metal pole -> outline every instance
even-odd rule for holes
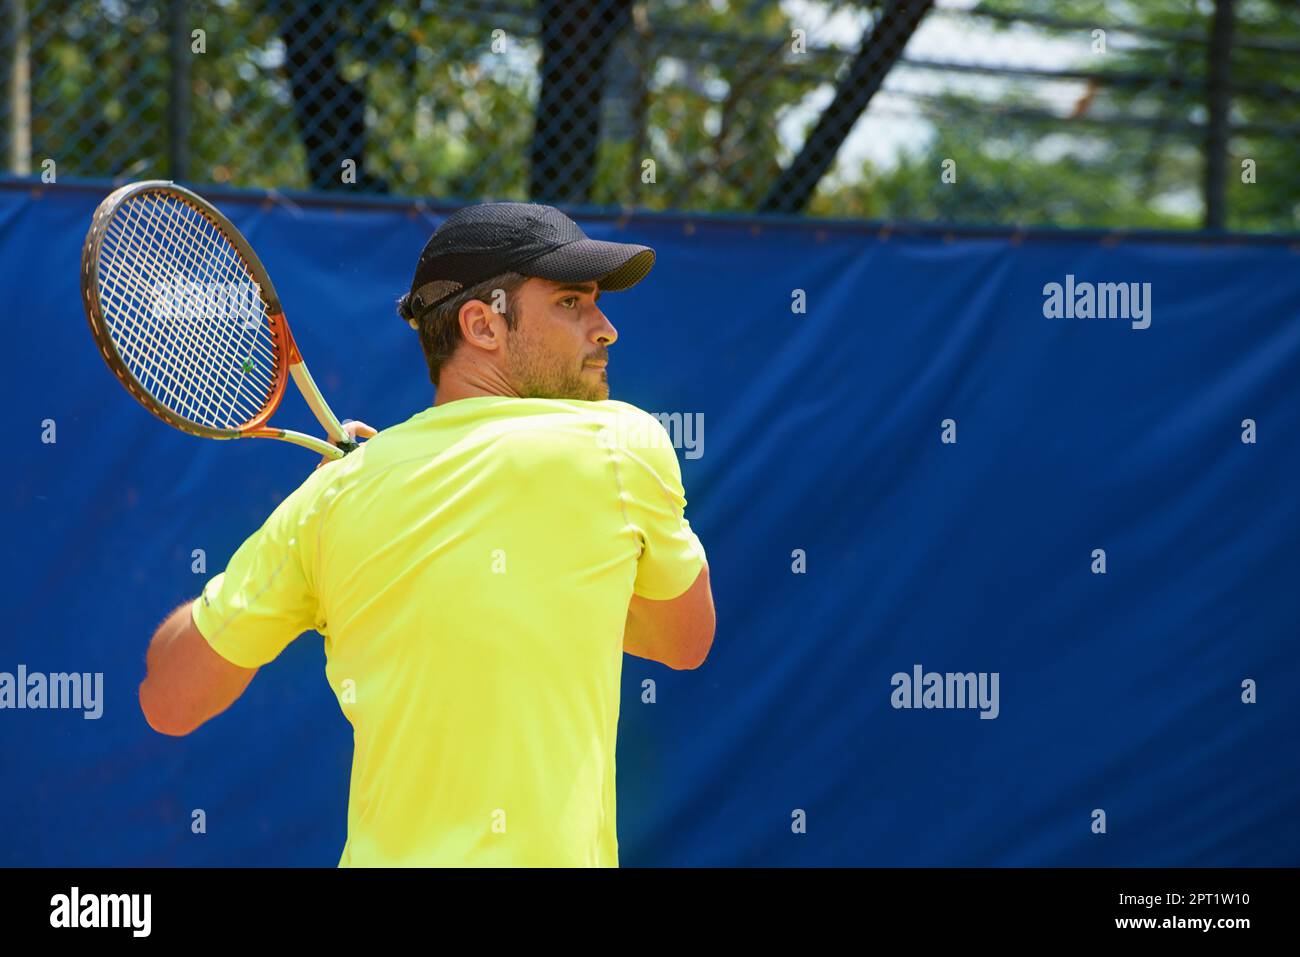
[[[191,111],[190,100],[192,55],[190,49],[190,25],[187,0],[170,0],[170,33],[169,56],[170,77],[168,111],[168,124],[170,132],[169,159],[170,176],[174,181],[188,180],[190,159],[189,143]]]
[[[1208,75],[1207,94],[1208,122],[1205,141],[1204,228],[1214,230],[1225,229],[1226,217],[1227,159],[1231,100],[1230,79],[1230,59],[1234,29],[1233,0],[1215,0],[1208,54]]]
[[[7,165],[12,173],[21,176],[31,175],[31,99],[28,27],[25,0],[8,0],[8,22],[10,46],[13,52],[11,67],[8,72],[9,100],[9,117]]]

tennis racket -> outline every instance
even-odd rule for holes
[[[188,434],[214,439],[273,438],[300,445],[330,458],[340,458],[357,447],[325,401],[302,360],[268,273],[243,236],[215,207],[191,191],[167,181],[144,181],[123,186],[104,199],[95,213],[83,247],[81,283],[85,310],[98,350],[115,376],[133,397],[158,418]],[[270,427],[266,423],[281,403],[290,376],[326,432],[329,442],[300,432]]]

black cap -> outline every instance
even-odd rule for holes
[[[399,313],[410,322],[465,289],[508,271],[560,282],[595,282],[603,292],[628,289],[647,275],[655,260],[655,252],[647,246],[589,239],[572,219],[554,207],[529,203],[501,202],[469,206],[454,213],[437,228],[421,253],[410,290],[399,302]]]

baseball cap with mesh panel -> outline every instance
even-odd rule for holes
[[[655,262],[655,252],[647,246],[589,239],[575,221],[554,207],[533,203],[501,202],[468,206],[452,214],[435,231],[421,253],[410,289],[399,302],[399,313],[409,322],[470,287],[508,271],[559,282],[595,282],[602,291],[617,291],[629,288],[646,276]]]

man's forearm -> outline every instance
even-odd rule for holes
[[[176,638],[190,622],[192,601],[186,601],[172,611],[156,630],[152,637],[146,653],[146,675],[142,686],[150,681],[150,676],[155,675],[164,670],[169,650]]]
[[[633,595],[630,601],[624,634],[624,653],[660,662],[673,669],[682,670],[698,668],[707,655],[712,641],[715,617],[706,569],[685,596],[669,601],[657,601]]]
[[[169,700],[177,689],[165,687],[164,676],[171,670],[168,666],[176,640],[189,622],[191,603],[187,601],[173,610],[159,626],[151,638],[146,654],[146,674],[139,687],[139,696],[142,710],[155,730],[170,732],[175,729],[158,726],[162,722],[155,723],[157,716],[166,713]]]
[[[653,646],[653,631],[649,626],[635,595],[629,605],[625,626],[623,647],[625,653],[650,660],[662,661]]]
[[[242,693],[258,669],[244,669],[227,662],[211,649],[194,624],[191,613],[192,602],[187,601],[173,611],[154,633],[146,654],[146,675],[139,688],[141,708],[151,727],[164,734],[175,735],[187,734],[224,710]]]

